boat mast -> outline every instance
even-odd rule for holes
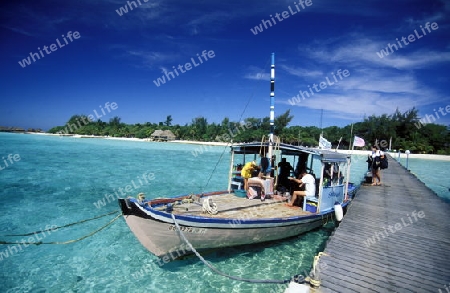
[[[271,71],[270,75],[271,81],[270,104],[270,128],[269,141],[268,156],[269,160],[271,160],[273,153],[273,147],[274,141],[273,137],[274,131],[274,101],[275,95],[274,91],[275,75],[275,60],[274,53],[272,53],[271,56]]]

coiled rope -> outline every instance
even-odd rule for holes
[[[216,203],[214,203],[210,197],[203,199],[203,203],[202,208],[203,212],[208,213],[214,215],[218,213],[218,209]]]
[[[184,241],[196,255],[202,262],[214,272],[225,277],[235,280],[253,283],[286,284],[293,280],[296,282],[300,283],[304,281],[304,277],[300,275],[295,275],[292,279],[278,280],[268,279],[264,280],[258,279],[250,279],[233,276],[225,273],[219,270],[207,261],[201,256],[187,239],[184,234],[181,230],[179,225],[176,220],[174,214],[171,214],[173,220],[177,230],[180,235]]]
[[[79,238],[62,242],[55,241],[53,242],[44,242],[40,241],[32,242],[16,242],[0,241],[0,244],[6,245],[11,244],[17,245],[18,244],[36,245],[47,244],[67,244],[77,242],[87,238],[95,234],[104,229],[110,225],[118,219],[122,215],[120,212],[116,217],[106,224],[90,233],[86,235]],[[30,233],[22,234],[8,235],[4,236],[27,236],[44,232],[57,230],[57,229],[66,227],[96,219],[119,212],[120,211],[114,211],[109,213],[92,218],[83,220],[65,225],[50,229],[42,230]]]

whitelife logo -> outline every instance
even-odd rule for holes
[[[75,132],[77,129],[82,127],[80,120],[77,118],[75,119],[77,123],[78,124],[74,124],[74,123],[66,125],[65,129],[61,130],[56,133],[61,134],[67,134],[70,132]],[[104,106],[107,110],[109,115],[109,113],[113,110],[117,110],[118,106],[116,102],[109,103],[111,102],[106,102]],[[85,116],[81,116],[82,123],[83,123],[85,127],[87,125],[95,119],[94,115],[91,114],[86,117]],[[103,115],[98,114],[96,109],[93,110],[94,113],[97,119],[100,119],[101,117],[106,116],[105,110],[104,109],[100,104],[99,107],[100,108]]]
[[[8,154],[7,158],[3,157],[2,158],[4,166],[5,167],[2,167],[2,163],[0,161],[0,171],[1,171],[14,164],[14,162],[17,162],[21,160],[20,155],[18,154]],[[9,161],[9,165],[8,163],[7,161]]]
[[[192,65],[196,67],[205,62],[215,57],[215,54],[213,50],[208,50],[210,51],[203,50],[202,54],[200,56],[197,52],[197,58],[199,62],[198,64],[194,58],[193,56],[191,59],[192,63],[188,62],[184,64],[184,66],[179,64],[177,67],[180,71],[181,73],[185,73],[193,68]],[[172,66],[174,72],[165,70],[163,71],[164,75],[160,77],[159,77],[155,80],[153,80],[154,84],[158,87],[174,78],[180,75],[175,67],[176,66]],[[167,77],[167,81],[166,80]]]
[[[411,43],[417,40],[422,38],[427,35],[426,30],[429,33],[439,28],[437,23],[435,22],[432,23],[428,22],[425,24],[425,28],[420,25],[421,30],[423,34],[422,36],[415,28],[414,33],[415,34],[409,34],[407,38],[403,36],[402,36],[401,40],[403,44],[405,47]],[[400,49],[398,48],[403,48],[402,44],[398,38],[396,38],[397,44],[397,46],[394,41],[394,44],[388,43],[386,48],[381,50],[377,52],[376,53],[380,59],[388,55],[394,53],[394,47],[396,52]]]
[[[31,65],[31,61],[32,59],[34,63],[42,57],[43,59],[45,56],[42,50],[48,55],[49,55],[57,50],[69,44],[69,43],[66,38],[67,37],[70,41],[71,44],[74,40],[81,38],[80,32],[76,31],[72,33],[72,31],[68,31],[70,32],[67,32],[66,36],[62,35],[64,42],[65,43],[62,43],[60,41],[58,37],[56,40],[57,45],[53,43],[49,46],[43,46],[43,50],[39,46],[38,49],[39,53],[36,53],[30,52],[28,57],[18,62],[21,67],[24,68],[28,65]]]
[[[264,27],[266,30],[270,27],[277,24],[276,18],[277,19],[279,23],[293,15],[294,15],[312,5],[312,0],[307,0],[305,1],[301,0],[297,2],[293,2],[296,9],[292,9],[290,5],[289,4],[288,9],[289,11],[286,10],[281,13],[275,13],[275,17],[269,14],[270,20],[261,19],[261,24],[260,24],[249,30],[255,35],[264,31]]]
[[[116,10],[117,14],[120,16],[124,15],[125,14],[129,12],[128,8],[129,6],[130,10],[131,12],[133,10],[133,6],[134,4],[134,8],[138,8],[138,4],[136,4],[136,1],[127,1],[127,5],[125,5]],[[139,4],[139,6],[143,5],[140,0],[137,0],[137,1]],[[145,4],[146,3],[150,0],[142,0]],[[128,7],[127,6],[128,4]]]
[[[331,73],[333,77],[334,82],[330,81],[329,77],[327,75],[326,80],[326,81],[321,82],[318,84],[314,83],[312,86],[308,85],[309,91],[303,91],[299,90],[299,94],[298,94],[294,97],[288,100],[288,101],[291,105],[295,105],[300,103],[303,100],[305,100],[305,96],[309,98],[309,97],[315,95],[313,94],[318,93],[322,90],[326,89],[327,87],[335,84],[347,77],[351,75],[350,74],[349,70],[345,69],[344,70],[338,69],[335,76],[334,72]],[[339,78],[339,81],[336,76],[336,74]]]

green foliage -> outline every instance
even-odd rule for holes
[[[424,124],[420,122],[417,109],[413,108],[402,114],[398,109],[391,115],[371,116],[365,117],[363,121],[342,127],[332,126],[321,129],[314,126],[288,126],[293,118],[289,110],[275,118],[275,133],[282,142],[297,145],[317,147],[320,134],[330,141],[334,148],[339,144],[340,149],[350,149],[354,134],[361,137],[366,141],[365,149],[369,149],[377,141],[392,142],[392,149],[399,150],[409,150],[414,153],[429,153],[450,154],[450,127],[436,124]],[[205,117],[195,117],[190,123],[183,126],[177,125],[172,125],[172,116],[168,115],[165,122],[153,123],[149,122],[133,124],[121,123],[121,118],[117,117],[110,118],[109,123],[100,120],[94,121],[89,121],[86,115],[73,115],[64,126],[55,126],[47,132],[55,133],[123,137],[149,138],[155,130],[170,130],[178,139],[187,140],[233,142],[245,142],[260,141],[263,136],[267,138],[270,131],[270,121],[269,117],[256,118],[250,117],[238,122],[231,121],[227,116],[219,124],[209,123]]]
[[[165,125],[167,126],[171,126],[172,124],[172,116],[170,115],[169,114],[166,118]]]

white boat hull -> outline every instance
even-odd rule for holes
[[[276,225],[270,222],[260,221],[261,223],[248,224],[246,221],[237,219],[224,219],[223,223],[213,228],[211,223],[206,224],[202,227],[197,221],[188,226],[185,218],[182,224],[178,222],[182,232],[196,250],[210,249],[257,243],[282,239],[296,236],[320,227],[324,224],[326,218],[329,220],[334,213],[332,210],[329,214],[313,215],[286,220]],[[134,202],[127,202],[128,212],[124,212],[124,218],[129,227],[134,234],[143,246],[158,257],[170,256],[171,260],[183,255],[192,253],[191,249],[183,240],[171,218],[166,221],[159,220],[142,213],[142,209]],[[121,204],[123,211],[125,205]]]

